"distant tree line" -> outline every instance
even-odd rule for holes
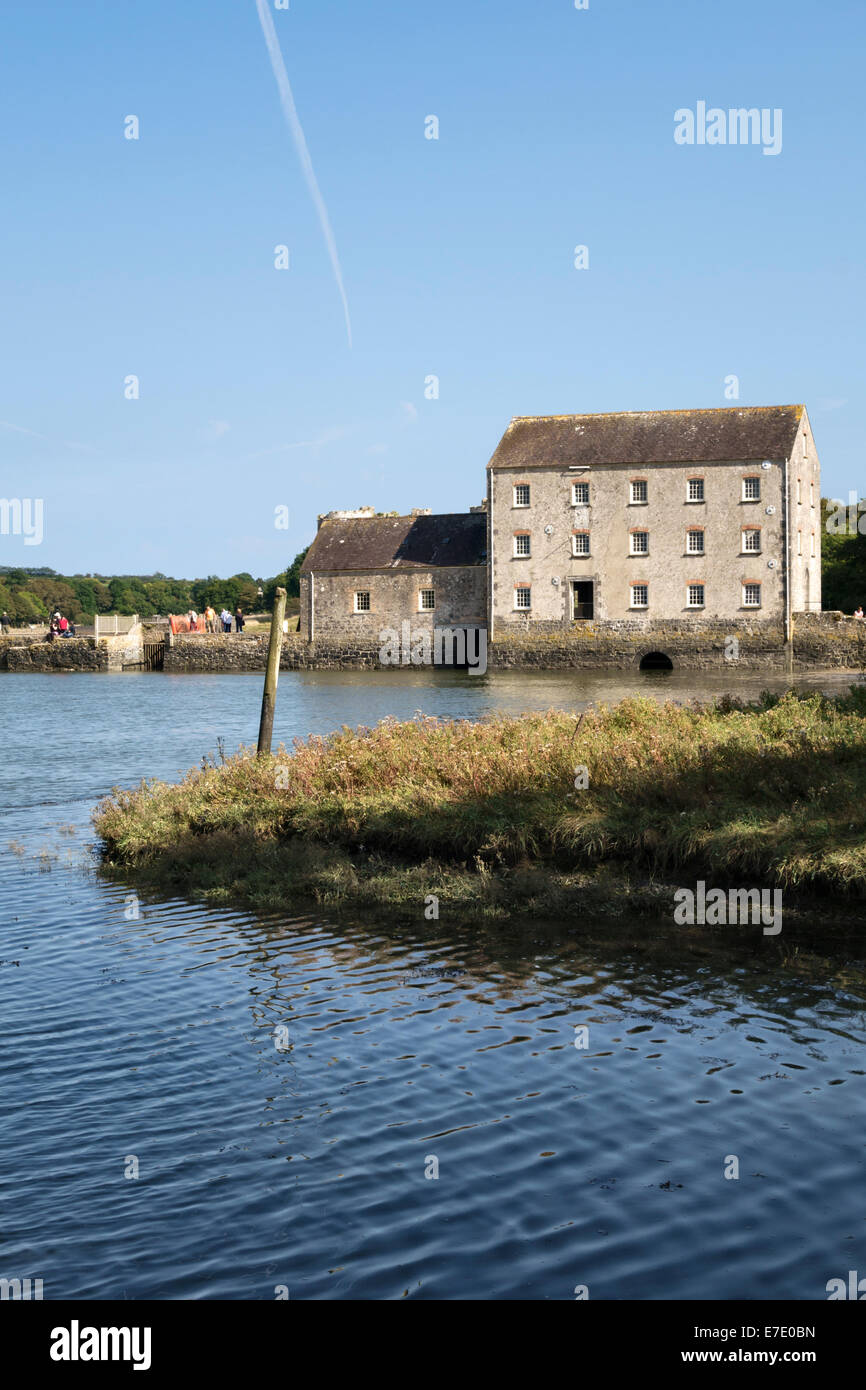
[[[63,575],[45,567],[37,568],[0,566],[0,612],[6,611],[15,625],[43,622],[57,609],[76,624],[102,613],[139,614],[146,617],[186,612],[192,607],[199,613],[209,604],[219,611],[224,607],[233,612],[239,604],[245,613],[272,609],[276,587],[285,586],[289,599],[289,612],[298,610],[300,571],[307,549],[299,553],[284,572],[269,579],[255,578],[246,571],[227,578],[212,575],[202,579],[187,580],[170,578],[158,572],[147,576],[90,574]]]

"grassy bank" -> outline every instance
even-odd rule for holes
[[[635,699],[576,718],[560,710],[475,723],[421,718],[315,737],[261,761],[248,752],[192,771],[178,784],[151,783],[107,797],[93,815],[107,867],[163,891],[181,891],[216,901],[292,909],[314,902],[329,909],[382,907],[417,920],[430,893],[440,898],[440,916],[500,918],[522,914],[672,912],[671,885],[693,885],[698,876],[716,886],[781,887],[787,910],[798,898],[854,910],[866,900],[866,687],[841,698],[789,694],[744,707],[734,700],[690,709]],[[589,786],[575,789],[575,768],[586,767]]]

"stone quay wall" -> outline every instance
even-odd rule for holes
[[[233,634],[198,634],[170,636],[166,642],[164,668],[165,672],[230,672],[263,671],[266,664],[269,634]],[[308,643],[297,632],[283,635],[280,665],[281,670],[304,669],[370,669],[378,666],[379,643],[350,638]]]
[[[559,669],[571,667],[626,669],[640,665],[641,659],[653,651],[666,654],[676,669],[693,670],[725,669],[732,665],[751,670],[783,670],[790,658],[799,669],[828,668],[863,669],[866,665],[866,622],[834,612],[796,614],[794,618],[791,651],[786,650],[782,623],[771,620],[632,621],[626,620],[584,624],[564,635],[555,633],[498,635],[487,651],[490,669]]]
[[[574,668],[628,669],[639,666],[642,658],[656,652],[669,657],[675,669],[704,670],[723,668],[732,663],[744,668],[784,669],[786,658],[783,626],[779,621],[757,619],[752,621],[623,619],[600,622],[586,622],[572,629],[544,632],[504,633],[499,629],[487,652],[490,669],[551,669]]]
[[[139,625],[128,633],[96,640],[92,637],[58,638],[51,642],[46,641],[44,635],[14,631],[9,636],[0,638],[0,669],[11,671],[121,671],[125,665],[132,665],[141,661],[141,629]]]
[[[733,664],[745,669],[783,670],[788,659],[781,622],[757,618],[750,620],[622,620],[581,624],[579,628],[563,631],[500,634],[488,647],[488,669],[627,669],[639,666],[642,658],[652,652],[665,653],[676,669],[697,670],[725,669]],[[797,615],[794,625],[793,661],[801,667],[866,667],[866,622],[833,613]],[[259,671],[266,665],[268,634],[192,635],[172,637],[166,647],[165,671]],[[308,642],[297,632],[283,637],[280,669],[380,669],[378,639],[339,637]]]
[[[840,612],[829,612],[797,614],[794,621],[794,658],[796,664],[817,667],[866,668],[866,621],[849,617]]]
[[[95,642],[93,638],[78,638],[58,639],[49,643],[43,639],[18,645],[12,638],[5,640],[5,648],[0,659],[0,666],[12,672],[93,671],[109,671],[109,651],[104,644]]]
[[[8,653],[13,648],[20,648],[30,646],[44,641],[44,630],[31,631],[27,629],[11,629],[8,633],[0,636],[0,670],[9,670]]]
[[[792,651],[786,651],[781,624],[773,620],[620,620],[581,624],[579,628],[563,631],[500,634],[488,647],[488,669],[627,669],[639,667],[642,658],[655,651],[668,656],[676,670],[719,670],[731,668],[781,670],[792,657],[795,669],[866,669],[866,623],[837,612],[795,615]],[[96,641],[92,638],[59,639],[49,644],[37,634],[17,631],[0,639],[0,669],[15,671],[114,671],[141,660],[141,630]],[[269,634],[184,634],[166,637],[164,670],[169,673],[246,672],[265,670]],[[281,670],[379,669],[379,641],[365,637],[336,637],[308,643],[299,632],[283,636]],[[151,641],[157,633],[143,634]]]

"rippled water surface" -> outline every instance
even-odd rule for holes
[[[474,931],[422,920],[410,930],[384,920],[359,926],[294,915],[269,917],[145,899],[136,919],[127,886],[99,881],[88,858],[90,808],[111,786],[184,771],[223,738],[228,749],[256,738],[260,676],[2,676],[0,944],[0,1277],[42,1277],[46,1297],[271,1298],[280,1284],[295,1298],[572,1298],[579,1284],[599,1299],[824,1298],[827,1279],[866,1269],[863,984],[857,968],[783,965],[769,940],[751,960],[665,955],[661,964],[622,947],[586,946],[583,933],[551,923]],[[282,674],[276,739],[417,711],[473,717],[492,709],[582,705],[640,689],[684,699],[713,692],[709,678],[418,674]],[[739,1180],[724,1178],[729,1155],[739,1158]],[[737,683],[758,691],[769,679]]]

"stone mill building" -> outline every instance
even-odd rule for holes
[[[513,418],[488,465],[489,561],[489,624],[491,636],[513,627],[549,631],[589,621],[600,623],[620,620],[779,619],[789,624],[792,612],[821,610],[819,463],[805,406]]]

